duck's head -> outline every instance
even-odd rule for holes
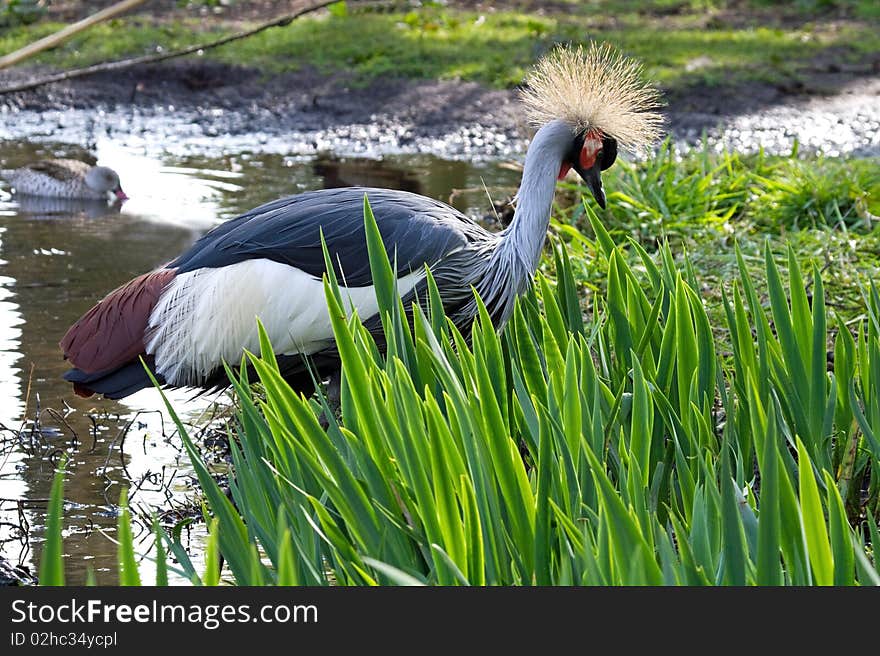
[[[88,187],[98,192],[106,192],[114,196],[121,201],[127,200],[128,196],[122,190],[119,176],[113,169],[103,166],[95,166],[85,175],[85,182]]]

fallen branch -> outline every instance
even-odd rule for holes
[[[107,20],[132,9],[146,1],[147,0],[124,0],[106,8],[86,18],[68,26],[56,32],[0,58],[0,69],[6,68],[40,52],[54,47],[78,33],[96,24]]]
[[[335,3],[340,0],[319,0],[291,13],[260,24],[253,28],[224,37],[211,42],[200,44],[161,54],[144,56],[111,62],[106,62],[30,80],[22,83],[0,88],[0,95],[28,90],[41,86],[104,72],[123,70],[138,65],[155,63],[215,48],[231,42],[249,37],[270,28],[284,26],[300,17]]]

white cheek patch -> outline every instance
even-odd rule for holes
[[[601,151],[603,144],[601,135],[595,131],[590,130],[585,137],[584,144],[581,150],[580,157],[580,165],[583,170],[587,170],[591,168],[595,165],[597,154]]]
[[[256,318],[261,320],[277,354],[311,354],[329,345],[333,339],[332,326],[327,309],[322,281],[297,268],[265,259],[253,259],[214,269],[205,268],[177,275],[162,294],[150,315],[146,339],[146,352],[155,356],[156,371],[169,383],[177,385],[197,385],[225,361],[232,365],[238,364],[244,349],[258,353],[259,343]],[[375,315],[378,309],[374,286],[352,288],[340,287],[346,312],[353,306],[363,320]],[[398,279],[398,293],[405,296],[424,276],[423,272],[415,272]]]

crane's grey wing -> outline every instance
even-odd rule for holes
[[[367,252],[363,215],[363,198],[367,195],[389,258],[396,259],[398,275],[404,275],[439,261],[447,255],[463,248],[481,233],[481,228],[461,213],[446,204],[409,192],[374,188],[349,187],[308,192],[270,202],[216,227],[195,243],[191,249],[169,264],[181,273],[205,267],[216,268],[255,258],[265,258],[295,267],[320,279],[325,270],[321,239],[323,233],[338,279],[353,287],[372,285]]]

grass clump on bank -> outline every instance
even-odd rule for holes
[[[707,144],[682,156],[668,141],[647,161],[634,163],[621,160],[604,174],[609,206],[601,215],[602,224],[618,244],[633,240],[653,255],[664,240],[670,243],[680,269],[689,266],[698,273],[698,291],[706,300],[706,310],[720,339],[725,339],[721,292],[732,293],[731,283],[740,273],[734,246],[738,246],[751,279],[759,286],[766,286],[765,247],[769,246],[776,262],[786,262],[790,246],[800,266],[807,271],[815,263],[822,271],[830,307],[849,323],[864,315],[864,300],[861,290],[880,276],[880,163],[877,159],[847,159],[800,155],[796,148],[789,156],[745,155],[728,151],[716,152]],[[602,260],[595,257],[595,235],[583,204],[557,206],[553,229],[566,243],[583,295],[604,294],[606,274]],[[631,248],[624,253],[630,267],[644,269],[639,255]],[[572,184],[568,188],[576,198],[587,190]],[[588,297],[585,308],[593,304]]]
[[[636,244],[630,245],[641,265],[635,269],[596,217],[587,212],[607,281],[585,319],[566,250],[554,250],[555,285],[539,274],[535,289],[520,300],[509,326],[499,336],[482,310],[467,339],[443,315],[434,286],[425,309],[416,306],[409,326],[369,208],[365,213],[372,271],[383,317],[387,352],[383,354],[356,316],[348,318],[334,279],[324,283],[344,370],[341,411],[325,431],[318,419],[328,410],[322,399],[298,397],[282,379],[264,333],[261,354],[247,356],[261,384],[257,393],[246,374],[232,375],[240,406],[234,427],[231,501],[217,485],[179,424],[213,519],[211,547],[223,556],[237,584],[465,584],[874,585],[880,583],[880,567],[873,557],[880,504],[880,294],[874,286],[864,288],[864,317],[850,328],[829,312],[821,275],[815,266],[804,271],[789,251],[787,286],[769,248],[762,254],[766,285],[757,288],[740,253],[737,280],[722,300],[724,329],[731,337],[731,359],[721,359],[693,268],[677,266],[668,246],[662,244],[655,260]],[[217,582],[217,566],[201,580]]]
[[[800,157],[797,146],[789,156],[745,155],[729,151],[715,152],[706,144],[683,155],[676,150],[671,140],[667,140],[647,161],[636,163],[622,161],[606,173],[609,205],[603,220],[614,235],[636,235],[642,243],[651,238],[671,236],[696,238],[710,234],[713,229],[735,231],[740,238],[750,233],[765,235],[836,226],[864,232],[872,230],[880,212],[880,162],[876,159],[848,159],[819,156]],[[582,228],[588,228],[580,207],[573,216]]]

